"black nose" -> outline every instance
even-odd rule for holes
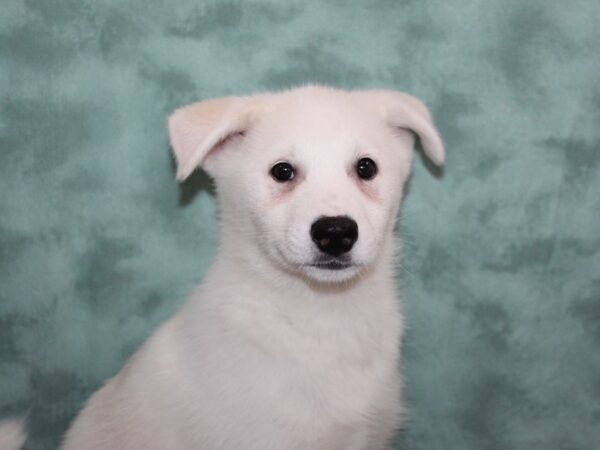
[[[322,217],[313,223],[310,231],[312,239],[320,250],[329,255],[336,257],[351,250],[358,237],[358,227],[356,222],[347,216],[336,216],[334,217]]]

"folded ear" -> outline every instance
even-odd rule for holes
[[[384,91],[364,91],[363,93],[368,98],[371,103],[376,105],[386,121],[393,128],[407,129],[415,133],[419,138],[425,155],[434,163],[439,166],[443,165],[445,158],[445,152],[443,143],[439,134],[434,124],[430,113],[427,107],[417,98],[402,92],[382,90]]]
[[[212,153],[222,147],[229,141],[236,137],[244,135],[251,123],[252,119],[248,98],[238,97],[217,98],[192,104],[176,110],[168,119],[168,124],[171,146],[174,153],[177,165],[177,179],[182,182],[199,166],[204,166]]]

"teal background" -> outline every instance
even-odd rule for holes
[[[29,412],[31,438],[27,449],[53,449],[82,401],[107,377],[115,373],[151,330],[174,312],[209,265],[215,245],[214,198],[207,178],[199,172],[180,187],[175,183],[164,120],[173,108],[202,98],[280,88],[307,82],[321,82],[343,87],[384,87],[413,92],[430,106],[447,146],[447,166],[440,177],[417,158],[399,229],[406,244],[400,276],[408,326],[404,350],[404,371],[410,420],[396,447],[405,450],[457,449],[596,450],[600,448],[600,5],[599,1],[305,1],[301,2],[112,0],[2,0],[0,22],[0,417]]]

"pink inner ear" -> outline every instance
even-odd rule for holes
[[[177,161],[178,167],[185,163],[191,156],[196,148],[200,145],[202,138],[202,134],[196,132],[196,127],[192,121],[188,119],[189,113],[189,106],[176,111],[169,119],[168,123],[171,146]]]
[[[243,137],[247,131],[243,130],[239,130],[241,131],[236,131],[229,134],[218,140],[216,144],[214,145],[213,150],[230,142],[235,139],[239,137]]]
[[[249,116],[245,98],[227,97],[225,98],[207,100],[183,107],[175,111],[169,119],[169,129],[172,147],[177,161],[177,178],[182,181],[189,176],[198,165],[202,165],[209,154],[221,148],[234,139],[243,135],[249,123]]]
[[[392,127],[394,135],[401,139],[405,140],[413,145],[416,143],[419,138],[418,134],[413,130],[407,127],[393,126]]]
[[[436,165],[441,166],[444,162],[444,146],[435,128],[432,123],[415,115],[408,115],[408,118],[405,117],[401,120],[391,121],[390,124],[394,129],[396,134],[402,138],[408,134],[412,136],[412,142],[414,146],[418,141],[422,149],[426,156]]]
[[[394,131],[395,130],[397,134],[401,136],[405,136],[407,134],[413,137],[416,137],[417,135],[411,128],[399,126],[393,126]]]
[[[239,130],[241,131],[236,131],[229,134],[220,138],[204,157],[203,161],[207,159],[216,152],[225,146],[245,136],[247,130]]]

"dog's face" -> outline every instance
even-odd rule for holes
[[[171,141],[178,161],[178,177],[185,178],[199,163],[216,179],[224,238],[239,250],[250,249],[253,255],[264,255],[278,267],[318,282],[341,282],[349,280],[375,264],[384,247],[389,244],[404,184],[410,172],[414,132],[420,136],[425,151],[437,164],[443,161],[443,148],[425,107],[417,100],[404,94],[381,91],[346,92],[320,87],[306,87],[278,94],[266,94],[253,97],[224,99],[198,103],[177,111],[170,120]]]

